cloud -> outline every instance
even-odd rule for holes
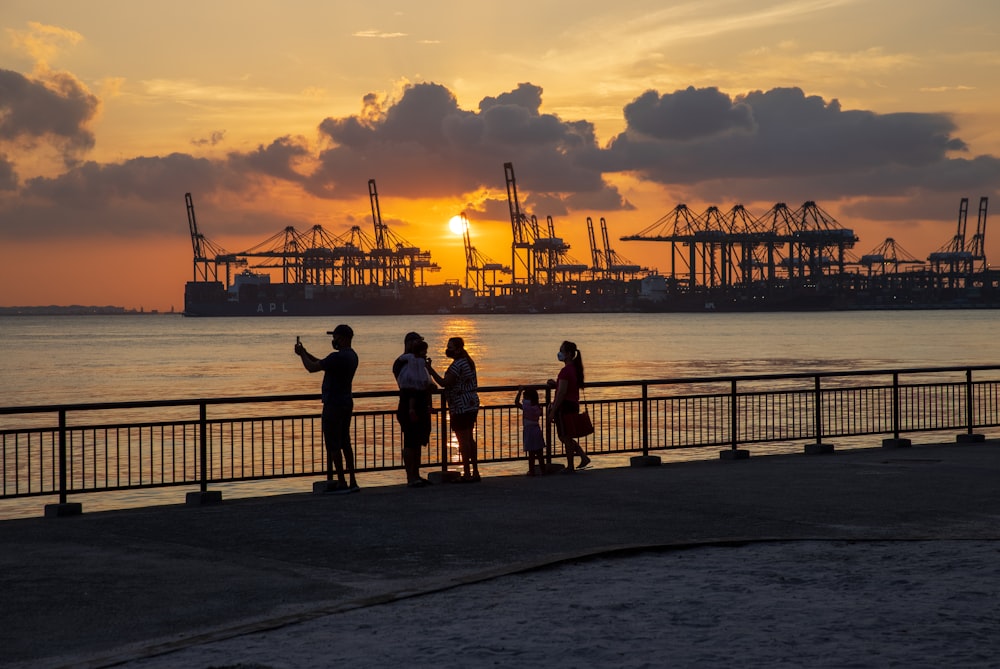
[[[204,138],[192,139],[191,142],[194,146],[202,147],[207,146],[215,146],[223,141],[225,136],[225,130],[213,131],[208,138]]]
[[[184,154],[177,153],[162,157],[141,157],[114,164],[101,164],[89,161],[54,178],[35,177],[26,181],[23,190],[24,197],[71,209],[99,209],[109,206],[113,201],[132,200],[158,204],[175,201],[179,193],[191,190],[194,183],[203,191],[212,191],[223,187],[234,188],[246,184],[242,180],[234,179],[232,173],[217,162]]]
[[[901,195],[916,188],[943,188],[961,183],[997,182],[997,160],[989,158],[972,161],[954,158],[954,154],[967,152],[967,145],[955,135],[957,128],[950,116],[944,114],[912,113],[879,114],[866,110],[843,110],[838,101],[807,95],[799,88],[778,88],[729,97],[716,89],[687,89],[664,94],[648,91],[625,106],[626,130],[611,140],[607,148],[594,158],[602,171],[627,172],[658,184],[689,187],[704,198],[743,192],[742,200],[774,194],[776,187],[784,190],[783,200],[801,192],[803,199]]]
[[[535,193],[546,193],[557,197],[577,193],[603,193],[603,197],[594,199],[619,209],[627,205],[614,187],[604,181],[599,171],[585,164],[588,155],[598,150],[592,124],[585,121],[567,121],[541,111],[542,88],[524,82],[515,89],[481,101],[476,112],[460,109],[453,93],[437,83],[407,85],[397,101],[381,101],[373,94],[367,95],[360,115],[326,119],[320,124],[320,132],[331,146],[319,154],[320,165],[308,180],[309,191],[317,196],[331,198],[356,196],[359,169],[389,186],[381,190],[403,197],[430,197],[453,196],[500,187],[503,162],[516,161],[519,174]]]
[[[76,31],[35,22],[28,22],[28,30],[22,31],[11,29],[7,31],[15,48],[25,53],[43,67],[62,51],[67,46],[74,46],[84,40],[83,36]]]
[[[399,32],[385,32],[377,30],[363,30],[352,33],[352,36],[363,38],[373,38],[388,39],[404,37],[408,34]]]
[[[660,96],[654,91],[648,91],[624,107],[624,114],[629,128],[637,133],[654,139],[669,140],[690,140],[735,131],[752,131],[754,125],[751,107],[743,103],[734,103],[729,97],[715,88],[700,89],[691,88],[672,94]]]
[[[542,89],[528,82],[481,100],[474,109],[463,109],[449,88],[434,83],[408,84],[392,99],[373,93],[364,96],[358,114],[321,120],[318,145],[288,134],[267,140],[248,152],[231,152],[220,158],[200,158],[184,153],[131,158],[117,163],[76,162],[57,175],[19,180],[12,154],[0,154],[0,237],[18,236],[179,233],[176,219],[180,195],[191,190],[226,214],[213,227],[248,232],[306,223],[250,203],[271,185],[282,187],[285,196],[343,200],[365,199],[367,179],[376,178],[382,196],[407,199],[462,198],[481,220],[507,221],[502,164],[514,163],[522,210],[539,218],[633,209],[609,178],[619,172],[659,186],[673,205],[675,197],[724,205],[739,201],[754,209],[777,202],[836,201],[881,221],[914,214],[914,203],[951,202],[960,196],[993,195],[1000,180],[1000,157],[970,155],[950,115],[843,110],[839,102],[807,94],[795,87],[731,95],[714,88],[643,92],[622,108],[627,128],[602,148],[590,121],[565,119],[544,111]],[[98,103],[69,76],[60,95],[43,83],[0,69],[0,141],[54,141],[83,148],[94,141],[86,126]],[[28,101],[38,101],[45,114],[28,114]],[[223,141],[222,130],[203,141]]]
[[[99,110],[99,100],[78,80],[69,73],[50,72],[40,79],[32,79],[11,70],[0,69],[0,141],[32,143],[44,138],[61,149],[66,165],[74,164],[79,156],[94,146],[94,135],[87,127]]]
[[[298,162],[309,157],[311,153],[305,139],[286,137],[274,140],[269,146],[260,145],[255,151],[243,154],[237,153],[229,153],[229,165],[235,173],[247,174],[252,173],[263,175],[295,183],[300,183],[304,181],[304,177],[296,171],[295,167]]]
[[[0,191],[16,191],[18,184],[18,177],[13,163],[9,161],[5,155],[0,154]]]

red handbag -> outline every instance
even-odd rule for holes
[[[588,412],[583,410],[577,414],[567,413],[562,415],[564,433],[568,436],[574,438],[579,438],[588,436],[596,432]]]

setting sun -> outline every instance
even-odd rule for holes
[[[465,230],[465,221],[461,215],[456,215],[451,218],[448,223],[449,228],[452,233],[458,235],[463,235]]]

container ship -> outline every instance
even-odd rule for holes
[[[976,231],[966,239],[969,199],[961,198],[956,235],[925,260],[916,259],[891,238],[860,258],[853,253],[859,238],[811,201],[794,210],[781,202],[757,217],[738,204],[726,212],[714,206],[699,214],[682,203],[642,231],[618,239],[661,244],[669,274],[632,263],[611,248],[606,219],[585,219],[590,247],[586,262],[574,258],[549,215],[543,223],[521,210],[512,163],[504,163],[512,236],[510,266],[492,260],[473,247],[467,218],[462,214],[466,267],[464,282],[427,283],[427,275],[441,270],[429,253],[398,236],[383,223],[375,180],[368,181],[372,215],[372,234],[355,225],[337,237],[318,225],[303,233],[290,226],[248,250],[230,254],[199,233],[191,193],[184,194],[194,255],[194,279],[185,285],[185,316],[323,316],[383,314],[597,312],[642,311],[790,311],[856,309],[1000,308],[1000,273],[988,268],[984,248],[988,198],[981,197]]]

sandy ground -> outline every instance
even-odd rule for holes
[[[318,667],[622,667],[704,666],[715,667],[1000,667],[1000,541],[939,541],[859,542],[802,541],[653,551],[568,563],[297,622],[276,629],[232,637],[125,664],[130,669],[237,667],[242,669]]]

